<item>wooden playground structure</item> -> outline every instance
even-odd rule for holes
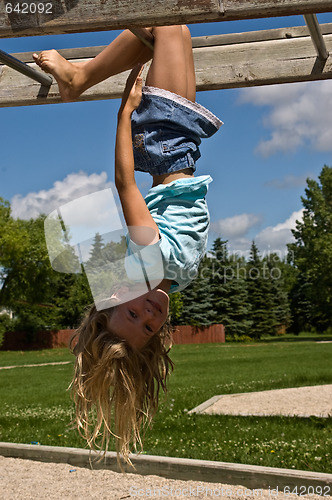
[[[316,14],[332,11],[332,1],[322,0],[201,0],[197,1],[183,0],[139,0],[134,4],[128,0],[58,0],[26,3],[4,0],[0,5],[0,38],[112,30],[128,28],[148,44],[153,43],[144,31],[143,26],[219,22],[256,18],[304,15],[304,26],[250,32],[198,37],[192,38],[198,91],[328,79],[332,78],[332,23],[319,25]],[[56,82],[49,76],[36,69],[31,52],[10,55],[0,50],[0,107],[61,103]],[[122,74],[110,78],[86,91],[78,101],[119,98],[122,94],[127,74]],[[104,47],[87,47],[83,48],[58,50],[68,60],[82,61],[93,57],[101,51]]]

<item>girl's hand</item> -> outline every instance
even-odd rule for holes
[[[125,110],[131,113],[138,107],[141,101],[142,95],[142,79],[140,76],[143,70],[144,65],[139,64],[132,70],[127,80],[124,92],[123,94],[121,106],[119,112],[119,116]]]

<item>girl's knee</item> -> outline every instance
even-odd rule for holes
[[[191,39],[191,33],[187,25],[181,25],[182,30],[182,34],[184,38],[192,40]]]
[[[154,27],[152,28],[152,32],[155,37],[165,37],[173,38],[177,35],[182,35],[182,25],[173,25],[171,26],[160,26]]]

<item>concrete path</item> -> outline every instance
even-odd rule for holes
[[[276,415],[308,417],[310,416],[325,417],[332,416],[332,385],[313,386],[274,390],[215,396],[192,410],[188,413],[219,414],[246,416],[250,415],[257,416],[278,416]]]
[[[45,363],[33,364],[17,365],[0,367],[0,370],[9,369],[19,368],[36,367],[45,366],[60,365],[64,365],[72,363],[72,361],[63,361],[61,362],[53,362]]]

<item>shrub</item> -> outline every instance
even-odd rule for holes
[[[248,342],[253,342],[256,340],[246,335],[242,335],[238,336],[237,335],[234,337],[234,341],[237,342],[245,343]]]
[[[13,322],[9,315],[5,313],[1,313],[3,314],[0,314],[0,347],[2,346],[4,339],[5,333],[8,331],[12,330],[13,324]]]

